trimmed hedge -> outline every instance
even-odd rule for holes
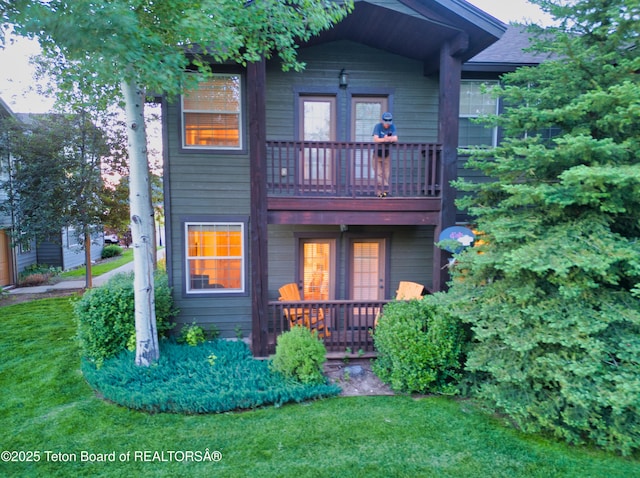
[[[389,383],[393,390],[404,392],[457,394],[457,384],[461,377],[461,361],[465,335],[458,322],[437,305],[435,296],[427,296],[420,300],[390,302],[386,305],[373,335],[375,345],[379,355],[372,367],[374,371],[382,381]]]
[[[286,379],[279,374],[270,372],[268,362],[254,359],[247,345],[240,341],[217,340],[195,346],[181,345],[169,342],[162,343],[159,362],[150,367],[136,366],[134,352],[125,351],[113,358],[105,360],[101,368],[86,359],[82,361],[82,371],[87,381],[107,399],[129,408],[153,412],[169,412],[190,414],[205,413],[217,413],[240,409],[248,409],[271,405],[280,406],[289,402],[297,402],[338,395],[341,391],[338,386],[325,384],[306,385]]]
[[[116,274],[103,286],[89,290],[79,300],[74,303],[74,310],[78,326],[77,337],[79,341],[82,355],[100,366],[104,360],[115,356],[126,349],[128,343],[135,334],[133,273]],[[155,309],[158,334],[163,337],[173,326],[171,321],[177,312],[173,305],[173,301],[166,273],[157,270],[154,278],[155,286]]]
[[[123,248],[117,245],[108,245],[103,247],[101,254],[101,258],[104,259],[110,258],[122,255],[123,253]]]

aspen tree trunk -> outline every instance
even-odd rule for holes
[[[135,364],[141,366],[148,366],[159,358],[159,350],[155,311],[153,268],[155,252],[154,233],[154,215],[151,201],[146,134],[144,119],[144,91],[137,86],[136,81],[122,81],[121,86],[125,101],[130,169],[130,208],[134,263],[135,324],[136,336],[136,353]]]

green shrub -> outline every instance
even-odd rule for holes
[[[379,355],[372,367],[380,379],[390,385],[395,391],[425,393],[429,392],[446,393],[455,393],[460,376],[462,351],[464,342],[464,334],[458,322],[437,305],[435,296],[428,296],[420,300],[398,301],[387,304],[374,332],[374,342]]]
[[[27,275],[32,274],[47,274],[56,275],[60,273],[61,269],[60,267],[50,266],[46,264],[32,264],[24,269],[21,274]]]
[[[122,247],[121,247],[117,245],[108,245],[103,247],[101,254],[101,258],[104,259],[110,258],[122,255],[123,251]]]
[[[205,333],[203,328],[195,324],[195,321],[193,324],[185,325],[182,327],[180,335],[178,338],[178,343],[185,343],[191,346],[195,346],[206,341]]]
[[[43,284],[47,284],[51,278],[57,275],[61,272],[61,268],[57,267],[49,266],[45,264],[32,264],[26,268],[19,274],[18,285],[26,287],[42,285]]]
[[[192,413],[217,413],[240,409],[248,409],[270,405],[278,406],[290,402],[296,402],[338,395],[341,388],[332,384],[303,384],[285,379],[281,374],[271,373],[267,361],[254,359],[247,345],[239,341],[216,340],[192,347],[165,341],[161,343],[160,360],[152,367],[139,367],[134,364],[134,353],[126,351],[113,358],[105,360],[101,368],[84,358],[81,366],[84,377],[92,387],[108,400],[130,408],[153,412]]]
[[[321,383],[325,381],[322,366],[326,357],[326,349],[322,341],[318,339],[316,331],[311,331],[304,327],[297,326],[280,335],[277,340],[275,355],[270,363],[271,369],[282,374],[287,378],[292,378],[306,384]]]
[[[135,333],[133,273],[115,275],[104,285],[86,292],[82,298],[75,302],[74,309],[78,326],[78,336],[82,355],[100,366],[104,360],[114,356],[126,349]],[[163,337],[173,326],[171,319],[178,313],[174,308],[167,276],[163,273],[155,273],[155,308],[158,334]]]

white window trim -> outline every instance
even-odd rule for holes
[[[491,84],[495,87],[499,86],[500,82],[497,80],[470,79],[469,79],[463,79],[460,83],[468,83]],[[491,147],[496,147],[498,143],[498,128],[494,126],[490,129],[492,129],[492,142]],[[478,118],[482,115],[476,114],[465,114],[459,113],[459,118]],[[499,114],[499,101],[497,98],[495,101],[495,109],[494,114]]]
[[[66,245],[67,249],[78,249],[81,247],[80,240],[77,234],[74,227],[69,226],[64,229],[66,236]]]
[[[184,109],[184,94],[180,96],[181,100],[180,108],[182,147],[183,149],[192,150],[207,150],[230,151],[242,151],[244,148],[243,140],[244,106],[244,88],[241,74],[228,73],[230,74],[213,74],[214,77],[239,77],[240,91],[238,118],[239,121],[238,128],[239,139],[237,147],[208,145],[186,145],[186,132],[185,113],[218,113],[218,111],[212,110]]]
[[[217,294],[244,294],[246,291],[246,261],[245,238],[245,223],[236,221],[228,222],[221,221],[209,222],[193,221],[184,223],[184,242],[185,272],[184,276],[185,284],[185,290],[188,295]],[[241,238],[242,242],[241,249],[242,253],[240,257],[241,263],[241,287],[237,289],[222,288],[218,289],[214,288],[198,289],[191,288],[191,279],[189,271],[189,261],[195,257],[189,256],[189,240],[188,235],[190,226],[240,226]],[[211,260],[222,259],[218,256],[198,256],[198,259],[213,259]]]

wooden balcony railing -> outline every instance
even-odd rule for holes
[[[376,184],[378,169],[377,152],[379,146],[369,142],[325,142],[303,141],[267,141],[267,188],[269,196],[325,196],[349,198],[374,195],[377,189]],[[430,143],[398,143],[388,145],[390,162],[390,192],[393,197],[438,197],[440,193],[441,175],[441,145]]]
[[[310,316],[317,317],[321,308],[326,330],[323,339],[328,352],[350,353],[370,353],[374,352],[373,340],[371,334],[376,318],[389,300],[371,301],[332,300],[330,301],[300,301],[296,302],[276,301],[269,302],[268,351],[269,355],[275,352],[275,345],[277,336],[289,329],[290,325],[285,313],[285,309],[308,309]]]

